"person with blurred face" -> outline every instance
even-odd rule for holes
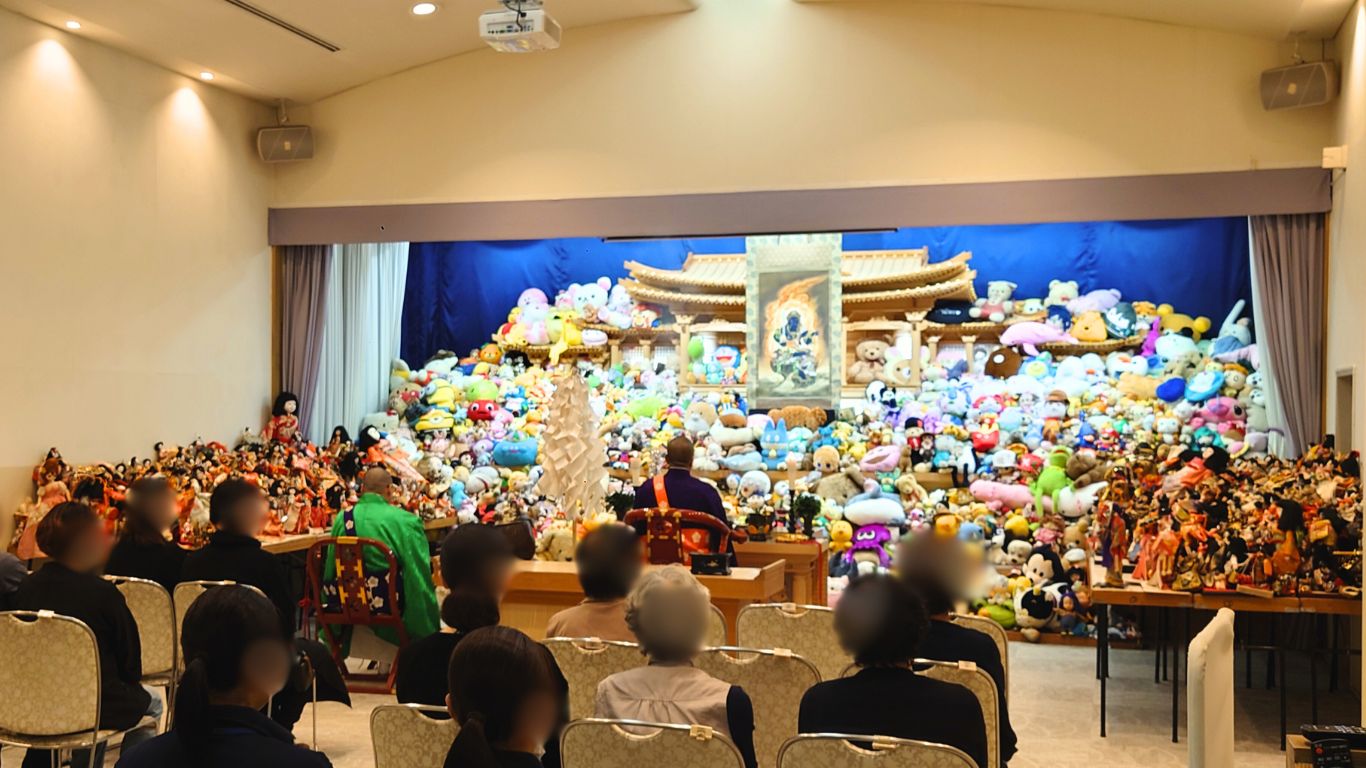
[[[625,599],[642,570],[642,559],[640,539],[632,527],[614,524],[600,527],[588,533],[578,545],[574,558],[585,600],[552,616],[547,626],[546,637],[594,637],[605,640],[633,642],[637,639],[625,621]]]
[[[174,725],[169,732],[133,749],[125,748],[116,768],[236,768],[243,765],[276,768],[327,768],[331,763],[321,754],[295,745],[292,734],[261,712],[284,687],[292,668],[293,650],[281,633],[279,615],[273,604],[252,590],[237,585],[211,588],[191,605],[184,618],[181,643],[185,666],[176,695]]]
[[[87,504],[66,501],[54,507],[37,525],[36,543],[51,560],[22,583],[12,599],[16,610],[49,611],[79,620],[92,630],[98,647],[101,678],[100,728],[123,730],[134,727],[144,716],[160,716],[162,702],[141,685],[141,647],[136,623],[121,592],[99,575],[109,556],[112,544],[101,519]],[[71,763],[77,768],[103,765],[104,745],[98,746],[92,756],[89,750],[76,750]],[[43,750],[29,750],[23,764],[27,768],[51,765],[51,753]],[[135,745],[153,736],[151,728],[132,730],[125,736],[124,745]]]
[[[543,768],[541,756],[543,744],[551,740],[561,725],[561,699],[558,687],[558,671],[548,650],[518,630],[497,625],[475,630],[456,647],[450,658],[446,707],[460,728],[444,763],[445,768]]]
[[[122,529],[105,568],[107,574],[146,579],[159,583],[169,591],[173,591],[180,578],[187,553],[169,538],[169,532],[178,518],[175,495],[168,481],[162,477],[144,477],[134,482],[129,490]]]
[[[929,617],[928,628],[918,650],[919,657],[939,661],[970,661],[991,676],[997,687],[999,722],[999,755],[1002,766],[1017,752],[1017,737],[1011,725],[1007,704],[1004,665],[998,648],[992,638],[984,633],[954,623],[951,616],[956,602],[967,602],[975,564],[965,545],[954,537],[923,533],[907,539],[898,552],[898,570],[906,584],[919,595]]]

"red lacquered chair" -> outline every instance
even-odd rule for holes
[[[652,564],[689,564],[691,554],[728,553],[732,538],[743,540],[743,535],[712,515],[701,511],[663,507],[630,510],[622,521],[629,525],[644,523],[646,560]],[[713,552],[710,542],[713,534],[719,536],[719,544]]]
[[[409,642],[402,619],[398,590],[401,584],[397,560],[388,546],[376,539],[352,537],[327,537],[314,542],[307,552],[306,566],[311,600],[320,633],[343,674],[349,692],[392,693],[397,668],[397,654],[388,675],[346,672],[343,634],[340,628],[349,626],[392,627],[397,632],[400,652]],[[388,562],[387,575],[367,574],[364,567],[364,554],[367,548],[377,549]],[[324,582],[323,574],[329,547],[333,552],[336,577],[334,582]]]

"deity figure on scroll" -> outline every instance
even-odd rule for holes
[[[827,279],[823,274],[788,283],[780,288],[776,297],[765,309],[765,326],[769,333],[766,366],[781,378],[782,385],[799,391],[818,383],[819,369],[825,353],[825,345],[819,330],[821,326],[815,301],[808,290]]]

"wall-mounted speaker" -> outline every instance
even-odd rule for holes
[[[314,149],[313,137],[309,126],[279,126],[259,129],[257,136],[257,147],[260,158],[266,162],[285,162],[311,159]]]
[[[1326,103],[1336,97],[1338,92],[1338,74],[1335,61],[1315,61],[1272,69],[1262,72],[1260,82],[1260,95],[1265,110],[1289,109],[1314,106]]]

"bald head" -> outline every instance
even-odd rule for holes
[[[689,438],[679,435],[668,442],[666,449],[666,462],[668,467],[673,468],[691,469],[694,455],[694,444]]]
[[[370,467],[364,474],[362,480],[362,493],[375,493],[387,499],[392,485],[392,479],[388,471],[380,467]]]

